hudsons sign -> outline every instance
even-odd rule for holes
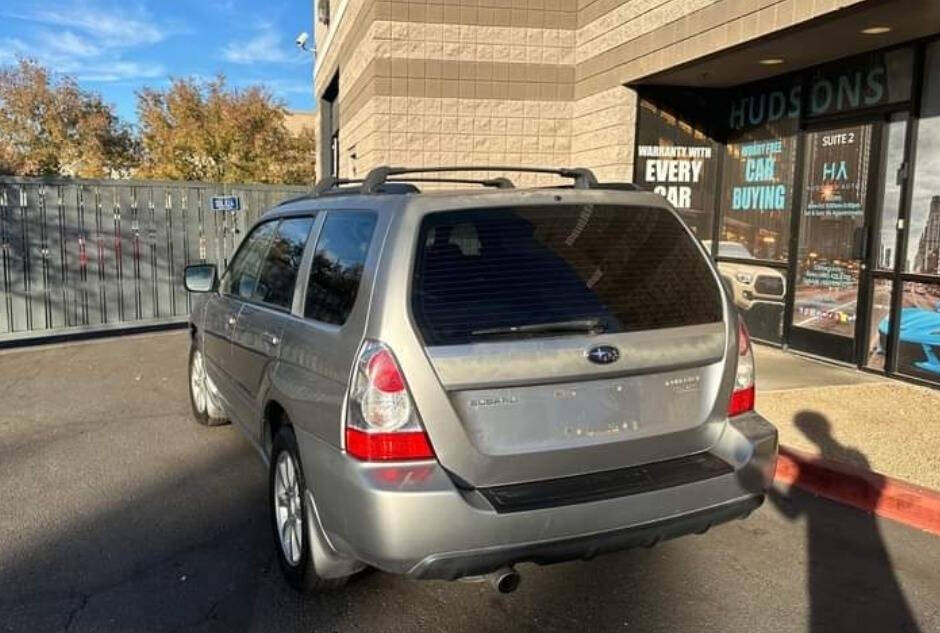
[[[806,119],[906,100],[910,95],[909,71],[911,56],[908,48],[863,57],[810,73],[805,81],[799,72],[776,82],[776,86],[736,96],[731,100],[727,122],[728,128],[733,131],[756,127],[786,119],[796,119],[801,116],[803,108],[807,107]]]

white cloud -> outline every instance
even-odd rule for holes
[[[54,72],[70,74],[80,81],[97,82],[110,82],[153,78],[165,75],[166,71],[162,64],[127,60],[124,54],[129,50],[158,43],[175,33],[185,32],[181,25],[158,21],[138,2],[131,1],[118,4],[104,4],[100,2],[80,3],[73,1],[60,4],[35,4],[13,10],[0,9],[0,18],[35,24],[32,29],[25,27],[19,29],[18,37],[0,41],[0,64],[10,64],[20,57],[35,59]]]
[[[53,72],[75,76],[78,81],[99,82],[110,82],[134,79],[149,79],[166,75],[166,69],[162,64],[137,62],[118,59],[112,56],[104,57],[81,44],[67,41],[62,47],[53,50],[32,46],[20,39],[5,39],[0,42],[0,64],[14,64],[18,58],[28,58],[35,59]]]
[[[102,53],[101,48],[88,39],[69,31],[58,32],[43,31],[37,38],[41,50],[54,54],[77,57],[94,57]]]
[[[308,61],[295,50],[293,40],[284,33],[276,30],[271,24],[264,24],[255,36],[245,41],[239,42],[232,42],[221,49],[222,58],[230,62],[238,64],[274,63],[301,63]]]
[[[72,72],[79,81],[96,82],[112,82],[133,79],[151,79],[166,75],[166,69],[162,64],[148,63],[141,63],[129,61],[118,61],[106,63],[86,65]]]
[[[0,10],[0,16],[52,26],[63,26],[83,32],[92,37],[103,47],[126,47],[157,43],[174,33],[182,30],[180,25],[176,25],[158,22],[141,4],[129,3],[112,4],[108,6],[74,2],[59,6],[37,5],[17,11]]]

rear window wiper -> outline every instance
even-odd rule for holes
[[[600,318],[589,318],[587,319],[577,319],[552,322],[485,328],[471,331],[472,336],[520,334],[541,333],[565,333],[569,332],[595,334],[604,333],[607,329]]]

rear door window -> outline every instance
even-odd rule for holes
[[[558,205],[545,207],[520,207],[439,212],[427,215],[422,222],[413,288],[413,309],[421,334],[429,346],[580,333],[619,333],[708,323],[722,320],[720,290],[705,257],[679,220],[665,209],[608,205]]]
[[[306,317],[330,324],[341,325],[345,323],[354,305],[361,279],[364,265],[376,223],[376,214],[369,212],[329,212],[317,242],[307,288],[304,313]]]
[[[253,295],[253,299],[279,308],[290,309],[300,265],[307,239],[313,224],[313,217],[285,219],[280,223],[267,251]]]
[[[250,300],[253,296],[257,282],[260,267],[272,237],[276,233],[277,221],[270,221],[256,227],[246,238],[233,259],[232,263],[221,283],[221,293],[241,299]]]

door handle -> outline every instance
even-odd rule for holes
[[[236,316],[233,315],[228,318],[227,322],[230,327],[232,327],[236,324],[237,320]]]
[[[263,336],[264,341],[270,346],[275,347],[279,344],[280,340],[278,336],[270,333],[265,333]]]

